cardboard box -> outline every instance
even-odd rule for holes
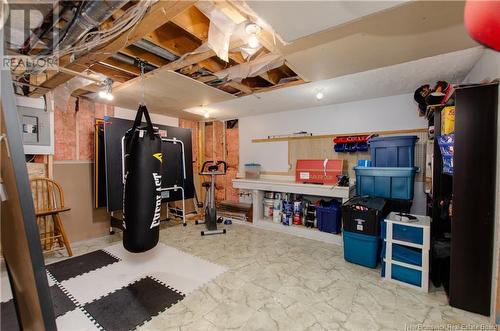
[[[334,159],[332,160],[327,159],[323,160],[297,160],[296,167],[296,183],[304,183],[327,184],[333,185],[337,184],[337,176],[344,174],[345,161]]]

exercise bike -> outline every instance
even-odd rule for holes
[[[216,176],[226,175],[227,169],[227,164],[223,161],[207,161],[203,163],[202,168],[199,174],[201,176],[210,176],[210,182],[203,182],[202,185],[206,190],[204,220],[196,220],[194,224],[205,224],[207,230],[201,232],[201,236],[207,235],[222,234],[226,234],[226,229],[217,229],[217,222],[221,223],[222,218],[218,218],[215,203],[215,182]],[[223,167],[223,171],[221,171],[221,164]]]

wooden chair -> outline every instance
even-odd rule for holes
[[[59,214],[71,209],[64,206],[64,194],[60,185],[56,182],[47,178],[32,178],[30,182],[37,221],[39,227],[42,246],[44,251],[50,251],[54,250],[54,242],[58,243],[60,248],[66,248],[69,256],[73,255],[61,218]]]

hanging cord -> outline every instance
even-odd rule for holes
[[[142,97],[140,105],[146,106],[145,99],[145,77],[144,73],[145,69],[145,63],[142,61],[140,61],[139,64],[141,72],[140,77],[141,75],[141,89]]]

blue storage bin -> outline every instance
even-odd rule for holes
[[[360,167],[371,167],[372,165],[372,164],[371,160],[358,160],[357,166]]]
[[[418,270],[413,269],[394,264],[392,264],[392,268],[391,272],[392,276],[391,278],[405,283],[410,284],[421,287],[422,276],[422,272]],[[381,276],[385,278],[385,266],[386,262],[385,261],[382,263]]]
[[[423,244],[423,228],[404,225],[402,224],[393,224],[393,239],[417,244]]]
[[[414,179],[417,168],[399,167],[400,168],[388,167],[354,167],[356,175],[356,189],[357,195],[364,196],[371,196],[391,199],[412,200],[414,193]]]
[[[422,251],[420,250],[414,249],[400,245],[396,244],[392,244],[392,260],[414,265],[417,266],[422,266]],[[381,258],[385,258],[386,243],[385,241],[382,243]]]
[[[333,233],[338,234],[341,230],[341,204],[336,200],[332,200],[327,203],[321,203],[320,206],[316,206],[316,210],[317,224],[319,230],[323,232]]]
[[[343,231],[343,241],[344,259],[349,262],[372,268],[376,268],[378,261],[378,254],[380,245],[380,241],[379,237]]]
[[[422,245],[423,243],[423,228],[400,224],[393,224],[393,239],[396,240],[412,243]],[[381,238],[386,240],[386,223],[384,220],[381,224]]]
[[[374,167],[414,167],[415,161],[415,145],[418,140],[418,136],[389,136],[385,137],[379,137],[371,138],[369,142],[371,154],[371,158]]]

